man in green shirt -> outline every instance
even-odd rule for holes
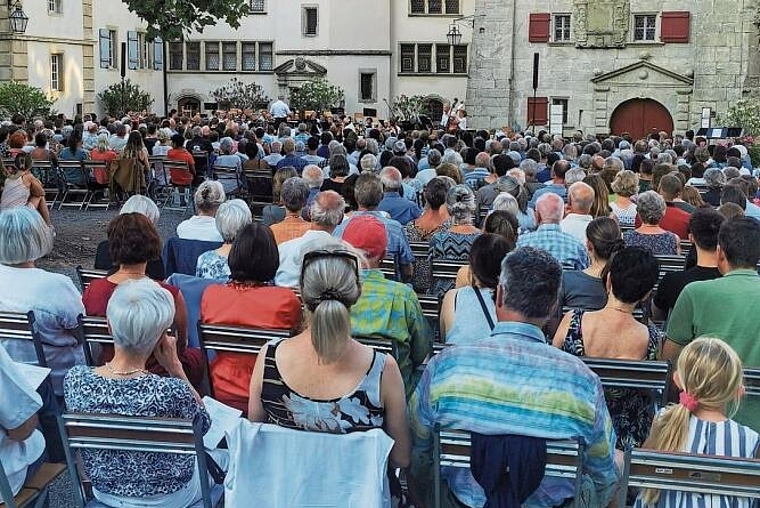
[[[676,302],[667,327],[667,339],[663,345],[662,358],[675,360],[683,347],[699,336],[723,338],[737,353],[747,367],[760,368],[760,277],[757,272],[757,264],[760,259],[760,223],[753,218],[737,218],[725,222],[721,227],[718,238],[717,257],[718,268],[724,276],[719,279],[691,283],[686,286]],[[734,420],[760,431],[760,400],[744,399]]]

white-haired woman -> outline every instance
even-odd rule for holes
[[[220,248],[202,253],[197,260],[196,275],[198,277],[226,282],[230,275],[230,269],[228,263],[228,257],[238,233],[243,228],[252,222],[252,214],[246,202],[240,199],[233,199],[220,205],[215,218],[216,227],[224,242]]]
[[[90,153],[91,160],[96,161],[104,161],[110,168],[110,163],[119,155],[110,147],[108,134],[103,133],[98,136],[96,146]]]
[[[160,210],[153,200],[143,195],[137,194],[128,199],[121,208],[119,214],[121,215],[129,213],[139,213],[147,217],[155,227],[160,217]],[[110,254],[110,245],[107,239],[97,245],[94,268],[101,270],[114,271],[119,267],[114,264]],[[156,259],[148,261],[146,273],[153,280],[165,280],[165,271],[162,257],[160,256]]]
[[[441,260],[468,261],[471,247],[475,239],[481,234],[481,230],[473,225],[476,211],[475,197],[470,187],[464,184],[459,184],[450,189],[447,194],[446,205],[452,224],[448,230],[433,234],[430,239],[429,257],[430,261]],[[440,298],[449,290],[454,288],[454,280],[434,279],[428,293]]]
[[[226,199],[226,195],[222,184],[217,181],[209,180],[205,180],[197,189],[194,195],[195,206],[197,214],[190,218],[180,223],[177,227],[177,236],[182,239],[218,242],[222,242],[223,240],[216,226],[215,216],[219,207]]]
[[[350,307],[359,299],[361,291],[359,258],[346,244],[332,240],[325,244],[326,249],[310,250],[304,254],[301,278],[302,300],[309,313],[306,330],[293,338],[269,342],[258,356],[251,380],[248,418],[253,421],[268,422],[289,428],[340,434],[382,427],[395,442],[390,454],[391,467],[407,467],[410,461],[411,445],[403,381],[397,364],[393,357],[361,344],[351,337]]]
[[[53,246],[52,232],[38,213],[26,206],[0,211],[0,311],[20,313],[35,312],[35,329],[41,338],[48,365],[52,370],[51,377],[56,395],[62,395],[62,382],[65,372],[74,365],[84,363],[83,351],[77,340],[78,317],[84,310],[80,295],[70,278],[64,275],[51,273],[35,267],[35,261],[48,254]],[[7,339],[0,339],[0,343],[14,360],[29,363],[36,363],[37,358],[31,342]]]
[[[204,433],[210,426],[210,419],[185,374],[177,353],[177,339],[167,334],[175,315],[174,299],[166,289],[147,279],[125,281],[116,288],[108,303],[107,316],[114,341],[114,357],[101,367],[91,368],[82,366],[71,369],[66,376],[64,385],[66,406],[69,411],[84,413],[106,413],[135,416],[193,419],[200,416]],[[149,453],[122,451],[82,451],[81,456],[85,472],[92,482],[94,496],[103,504],[128,508],[145,507],[189,507],[201,499],[199,475],[193,456],[165,453]],[[146,361],[152,356],[168,371],[169,377],[156,376],[147,370]],[[226,467],[225,455],[212,453],[217,462]]]

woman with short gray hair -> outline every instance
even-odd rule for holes
[[[460,184],[450,189],[447,194],[446,205],[448,213],[451,218],[452,224],[448,230],[435,233],[430,240],[429,257],[432,263],[438,260],[467,261],[471,247],[474,241],[482,232],[473,225],[475,214],[477,210],[473,192],[468,185]],[[434,279],[428,293],[440,298],[449,290],[454,288],[454,280]]]
[[[35,311],[35,330],[39,333],[48,365],[52,369],[51,378],[57,396],[63,395],[62,383],[65,372],[74,365],[84,363],[83,350],[77,339],[78,315],[85,313],[80,294],[69,277],[61,274],[51,273],[35,267],[35,261],[48,254],[53,246],[53,234],[38,212],[27,207],[17,207],[0,212],[0,299],[0,311],[26,314],[30,311]],[[13,360],[28,363],[37,363],[37,357],[31,341],[0,339],[0,347],[4,347]]]
[[[680,240],[678,236],[671,232],[662,229],[659,225],[666,212],[666,204],[663,198],[656,191],[648,191],[638,195],[637,212],[642,224],[637,229],[624,233],[623,238],[627,246],[641,246],[656,255],[673,255],[680,254]]]
[[[715,207],[720,206],[720,196],[723,188],[726,184],[727,180],[726,176],[723,171],[717,168],[710,168],[705,171],[703,176],[707,190],[703,197],[704,201]]]
[[[198,257],[196,268],[196,276],[202,278],[225,282],[229,279],[230,271],[228,264],[228,256],[239,231],[252,222],[252,213],[246,202],[240,199],[233,199],[222,204],[219,208],[215,218],[216,226],[224,242],[220,248],[205,252]]]
[[[304,252],[300,284],[303,303],[308,312],[307,325],[303,332],[289,339],[270,341],[259,353],[251,379],[248,418],[253,421],[274,423],[283,427],[310,431],[340,434],[381,428],[395,441],[390,453],[390,467],[406,467],[410,463],[411,443],[406,410],[404,386],[399,368],[392,355],[376,351],[351,338],[351,308],[361,296],[360,262],[355,251],[338,240],[332,240],[321,249]]]
[[[174,320],[175,304],[171,294],[153,281],[142,279],[124,282],[114,291],[108,303],[107,316],[114,343],[114,357],[102,366],[94,368],[82,366],[72,368],[66,376],[64,386],[66,407],[69,411],[94,414],[101,413],[164,418],[201,419],[201,431],[205,433],[210,428],[210,419],[185,374],[177,352],[177,339],[166,332]],[[92,482],[95,499],[106,505],[134,508],[145,505],[148,498],[151,506],[190,506],[202,499],[199,475],[193,456],[167,453],[149,454],[126,451],[83,451],[81,455],[84,470]],[[166,378],[147,371],[146,363],[153,358],[169,373]],[[225,469],[226,455],[212,450],[215,461]]]
[[[223,240],[216,227],[215,218],[216,213],[220,205],[225,201],[226,197],[224,189],[220,182],[211,180],[206,180],[199,186],[194,195],[194,201],[197,214],[190,218],[180,223],[177,227],[177,236],[182,239],[216,242],[222,242]]]

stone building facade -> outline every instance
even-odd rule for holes
[[[556,0],[530,4],[516,0],[477,0],[475,7],[476,29],[473,36],[470,76],[466,92],[471,125],[520,128],[549,125],[551,105],[563,105],[565,135],[578,129],[588,133],[620,133],[624,130],[638,136],[657,130],[682,132],[699,126],[704,107],[720,115],[735,101],[756,92],[760,75],[760,62],[754,4],[745,0]],[[533,67],[536,53],[539,60],[538,84],[534,100]]]

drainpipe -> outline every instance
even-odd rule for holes
[[[515,71],[515,59],[516,25],[517,11],[516,6],[517,0],[512,0],[512,22],[511,45],[510,71],[509,78],[509,88],[508,111],[508,125],[510,128],[515,124],[514,103],[515,85],[514,87]]]
[[[165,41],[162,37],[163,45],[162,43],[163,61],[162,69],[163,89],[164,116],[167,116],[170,109],[168,102],[168,89],[167,68],[169,64],[167,57],[167,51],[168,41]]]

